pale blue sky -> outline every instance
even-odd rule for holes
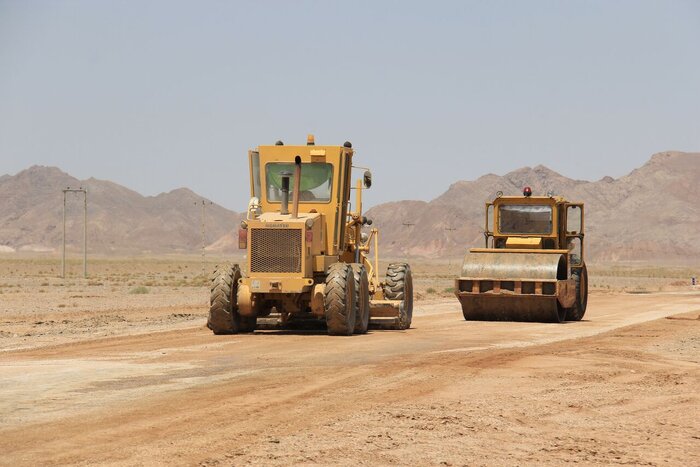
[[[243,210],[248,200],[247,149],[281,139],[288,144],[304,144],[306,133],[314,133],[319,144],[340,144],[349,139],[358,150],[356,163],[373,167],[375,185],[366,198],[370,205],[397,199],[431,199],[446,190],[451,183],[492,172],[502,174],[522,166],[543,164],[569,177],[593,180],[606,175],[621,176],[645,162],[652,153],[670,149],[700,151],[700,2],[694,1],[321,2],[13,1],[0,0],[0,172],[13,174],[33,164],[54,165],[78,177],[111,179],[147,195],[186,186],[225,206]]]

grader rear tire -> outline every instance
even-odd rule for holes
[[[225,263],[217,266],[211,280],[210,309],[207,324],[208,328],[212,330],[214,334],[233,334],[241,332],[252,332],[255,328],[255,318],[245,318],[240,316],[237,310],[236,300],[238,285],[238,281],[241,277],[240,267],[236,264]]]
[[[580,321],[585,314],[587,306],[588,290],[588,277],[585,262],[580,269],[572,273],[574,279],[576,284],[576,300],[573,306],[566,311],[566,321]]]
[[[355,283],[352,269],[347,263],[334,263],[329,269],[325,284],[324,299],[324,308],[327,327],[329,335],[350,335],[354,333],[356,319],[355,290]]]
[[[354,277],[356,321],[354,331],[357,334],[363,334],[367,333],[369,322],[369,312],[370,308],[369,297],[369,281],[367,272],[365,266],[356,263],[351,265]]]
[[[412,320],[413,304],[413,292],[412,275],[410,265],[403,263],[392,263],[387,267],[386,279],[384,287],[384,294],[386,299],[391,300],[398,300],[402,301],[399,308],[399,318],[397,328],[402,330],[410,328]]]

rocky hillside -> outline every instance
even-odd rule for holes
[[[535,194],[543,194],[550,190],[571,200],[584,202],[586,211],[586,242],[588,258],[605,261],[626,260],[700,260],[700,153],[664,152],[655,155],[643,166],[618,179],[607,177],[594,182],[570,179],[543,166],[521,168],[502,176],[489,174],[472,181],[461,181],[454,184],[443,194],[430,202],[412,201],[391,202],[374,207],[368,213],[382,232],[382,243],[387,253],[399,256],[428,256],[461,255],[468,247],[483,246],[484,201],[492,200],[498,190],[515,195],[519,194],[524,186],[531,186]]]
[[[643,166],[618,179],[607,177],[594,182],[570,179],[543,166],[521,168],[502,176],[489,174],[472,181],[461,181],[453,184],[439,197],[431,201],[396,201],[373,207],[367,214],[381,230],[382,253],[392,256],[460,256],[470,247],[483,245],[484,202],[491,200],[499,189],[506,194],[517,194],[528,184],[536,195],[550,191],[586,205],[586,246],[588,259],[605,261],[626,260],[700,261],[700,153],[664,152],[655,155]],[[111,182],[91,178],[81,181],[56,168],[35,166],[14,175],[0,175],[0,252],[23,251],[60,251],[61,234],[62,188],[84,186],[89,190],[88,234],[90,252],[119,254],[197,252],[201,245],[201,207],[194,205],[203,199],[185,187],[155,196],[145,196]],[[241,215],[214,204],[207,205],[207,249],[221,252],[236,251],[237,239],[235,232]],[[70,195],[67,214],[68,244],[71,249],[80,249],[82,238],[82,197]]]
[[[0,251],[60,251],[62,232],[62,189],[68,186],[76,188],[80,186],[88,188],[88,225],[89,251],[93,253],[119,253],[123,254],[185,252],[196,252],[201,246],[201,205],[202,197],[188,189],[181,188],[154,196],[145,196],[112,182],[92,178],[81,181],[53,167],[34,166],[13,176],[5,175],[0,178],[0,197],[3,201],[0,207]],[[206,204],[207,243],[212,243],[238,225],[239,215],[216,204]],[[83,209],[82,195],[69,192],[67,200],[67,241],[69,250],[82,248]]]

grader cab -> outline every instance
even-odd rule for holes
[[[389,329],[406,329],[411,325],[413,302],[411,267],[405,263],[390,263],[384,281],[379,280],[378,230],[373,228],[366,234],[362,228],[373,223],[362,214],[362,191],[371,187],[371,174],[367,169],[352,187],[353,153],[351,142],[340,146],[317,146],[310,134],[306,146],[286,146],[281,142],[249,151],[251,197],[246,220],[241,223],[238,238],[240,248],[247,250],[247,276],[237,264],[218,265],[212,279],[208,326],[216,335],[255,331],[258,318],[267,316],[275,309],[284,325],[299,321],[325,321],[330,335],[364,334],[370,325]],[[351,190],[355,190],[355,206],[350,204]]]
[[[455,293],[460,302],[465,320],[491,320],[557,322],[581,320],[586,310],[588,292],[586,267],[583,254],[584,226],[583,204],[570,202],[559,196],[533,196],[530,188],[526,186],[522,196],[504,196],[499,192],[495,200],[486,204],[485,248],[473,248],[465,256],[460,277],[456,279]]]

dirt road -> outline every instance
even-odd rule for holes
[[[558,324],[464,322],[455,299],[418,303],[413,328],[405,332],[376,331],[364,336],[330,337],[321,332],[261,331],[252,335],[214,336],[199,323],[172,330],[75,342],[0,352],[0,465],[105,464],[125,465],[166,464],[238,465],[248,463],[279,464],[440,464],[447,465],[560,464],[564,462],[693,465],[700,465],[700,352],[700,293],[593,295],[585,322]]]

